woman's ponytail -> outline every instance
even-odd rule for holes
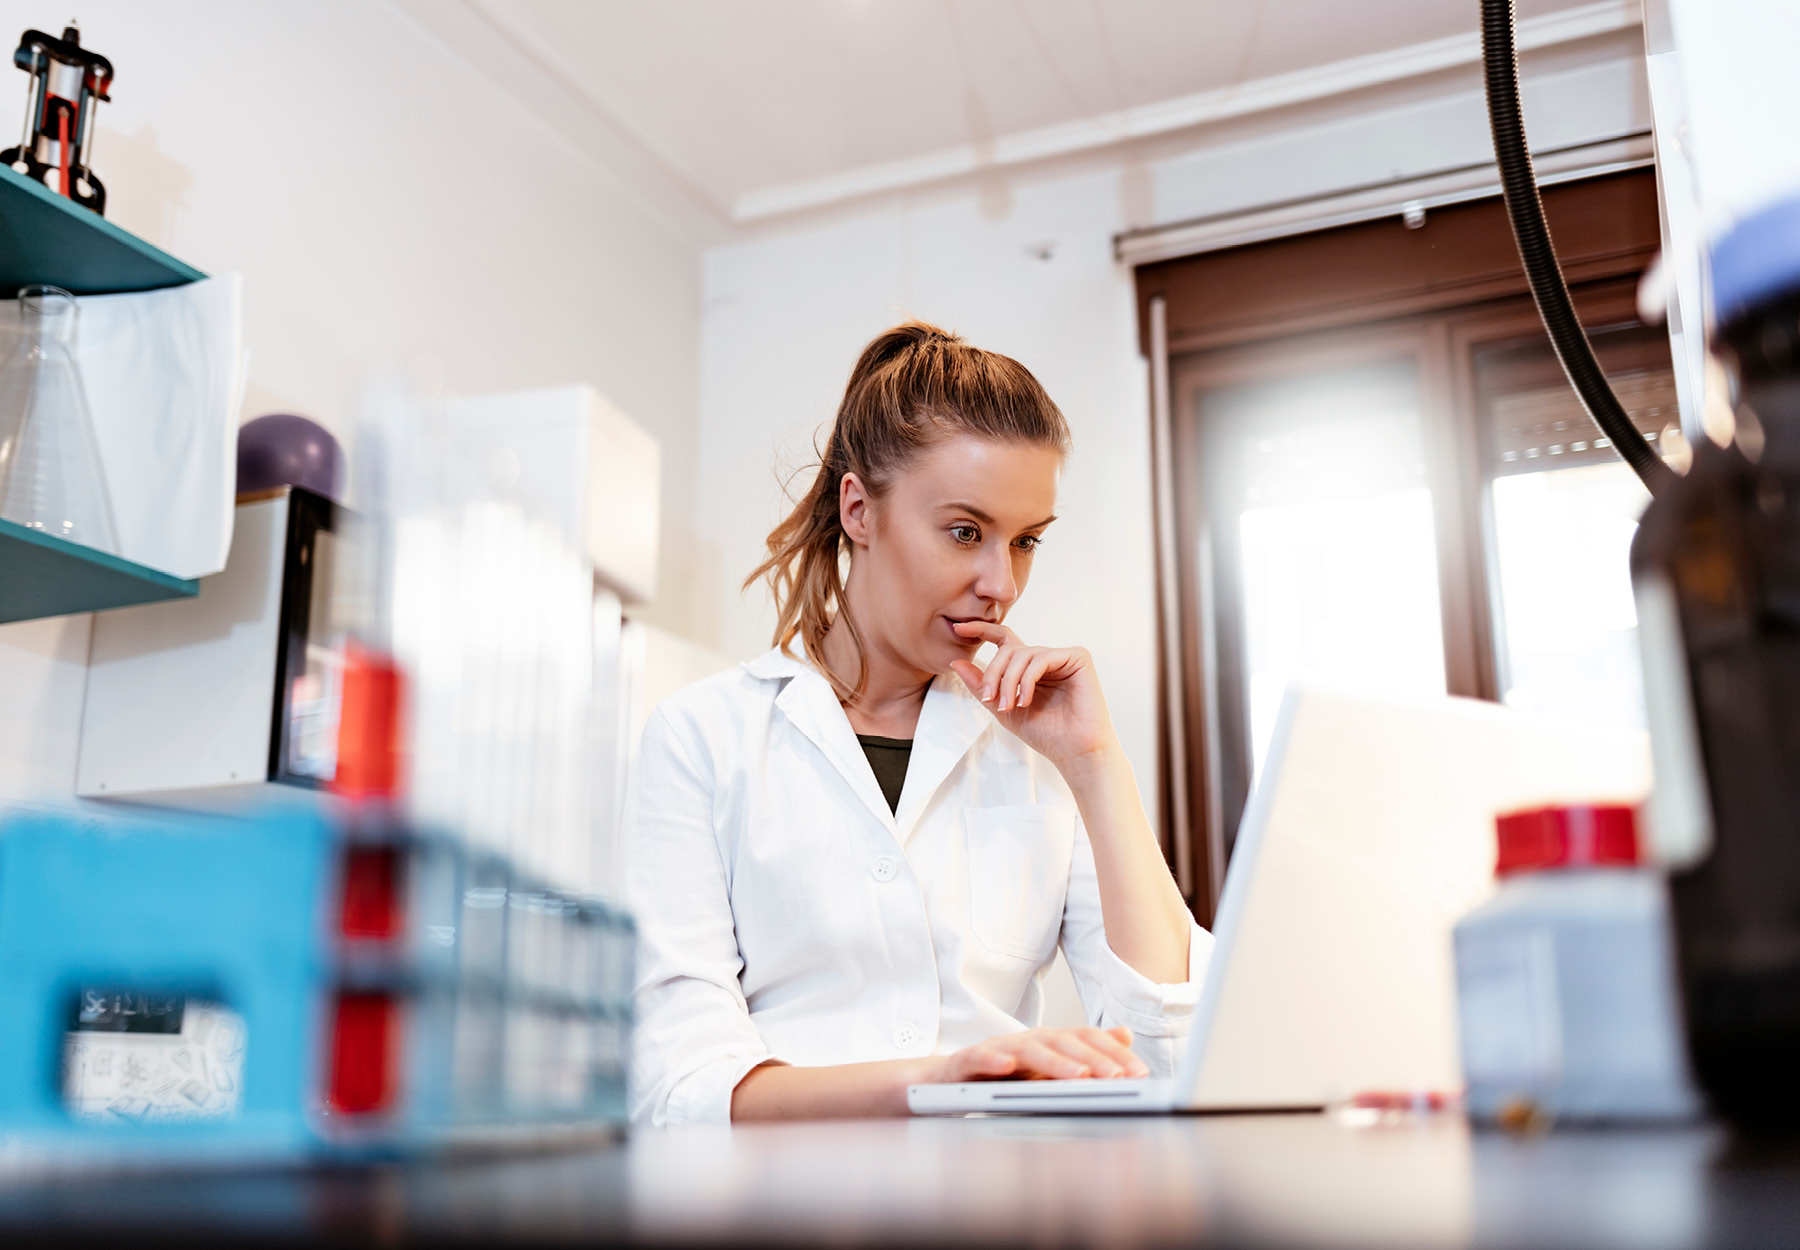
[[[808,656],[820,657],[824,638],[841,603],[843,590],[842,552],[844,540],[839,504],[840,485],[845,469],[839,443],[834,430],[810,488],[785,519],[766,538],[768,557],[745,579],[744,588],[766,578],[778,609],[774,645],[786,651],[797,638]],[[852,699],[866,681],[866,664],[854,622],[846,615],[846,623],[858,645],[859,671],[855,687],[847,686],[821,663],[819,667],[842,699]]]

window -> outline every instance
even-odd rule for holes
[[[1150,301],[1161,300],[1167,326],[1169,451],[1173,496],[1176,628],[1160,645],[1173,674],[1164,715],[1181,718],[1184,758],[1164,757],[1164,812],[1179,772],[1192,827],[1165,831],[1193,851],[1192,905],[1209,922],[1237,826],[1262,764],[1285,688],[1295,678],[1404,695],[1449,692],[1554,714],[1630,724],[1643,722],[1627,555],[1647,494],[1580,408],[1551,351],[1527,292],[1502,207],[1496,199],[1434,210],[1420,230],[1385,220],[1141,267],[1136,275],[1147,351]],[[1675,461],[1682,451],[1666,334],[1635,320],[1635,281],[1661,241],[1653,176],[1642,170],[1548,189],[1543,197],[1579,313],[1634,422]]]
[[[1494,480],[1492,498],[1501,699],[1510,706],[1535,712],[1644,725],[1644,712],[1635,633],[1636,621],[1627,564],[1631,541],[1648,495],[1632,471],[1622,463],[1541,470]]]
[[[1486,345],[1474,353],[1474,374],[1485,426],[1489,549],[1486,562],[1493,604],[1497,694],[1508,705],[1547,714],[1643,726],[1645,721],[1628,556],[1648,492],[1589,421],[1542,337]],[[1666,341],[1659,330],[1630,325],[1600,329],[1590,336],[1621,402],[1642,433],[1674,461],[1685,455]]]
[[[1195,398],[1203,431],[1201,456],[1215,464],[1214,523],[1228,549],[1219,560],[1221,573],[1236,580],[1241,609],[1220,626],[1240,651],[1251,782],[1260,771],[1286,688],[1295,679],[1383,691],[1442,694],[1445,688],[1433,504],[1420,437],[1420,409],[1412,361],[1401,359],[1200,391]]]

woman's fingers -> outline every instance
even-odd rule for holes
[[[1010,1077],[1062,1079],[1144,1077],[1148,1070],[1129,1049],[1130,1029],[1051,1028],[991,1038],[950,1055],[941,1079],[950,1081],[990,1079]]]
[[[996,644],[997,650],[984,668],[966,660],[952,661],[952,669],[982,702],[990,704],[995,712],[1005,712],[1031,706],[1037,687],[1045,681],[1059,682],[1073,676],[1085,663],[1087,654],[1078,648],[1047,648],[1027,646],[1009,629],[992,621],[955,622],[954,629],[962,636]]]
[[[1087,1030],[1056,1030],[1045,1038],[1046,1043],[1063,1055],[1085,1066],[1093,1078],[1108,1079],[1126,1075],[1127,1068],[1110,1053],[1096,1045],[1086,1036]]]
[[[1036,648],[1019,648],[1008,657],[1006,665],[995,684],[996,697],[994,705],[996,712],[1003,712],[1021,706],[1019,698],[1020,685],[1027,670],[1039,653]],[[990,674],[994,666],[990,666]]]
[[[1008,656],[1004,671],[998,665],[999,657],[988,667],[986,682],[996,682],[995,674],[999,671],[1000,700],[995,710],[1008,710],[1029,706],[1039,685],[1046,683],[1060,683],[1075,675],[1083,666],[1086,656],[1080,649],[1022,648]]]
[[[977,669],[967,661],[954,661],[952,666],[983,702],[995,702],[997,709],[1005,706],[996,701],[1002,677],[1018,652],[1027,649],[1011,630],[996,622],[978,621],[967,621],[953,623],[953,629],[963,637],[995,644],[997,650],[984,670]],[[968,663],[970,670],[982,674],[978,682],[961,666]]]
[[[950,1081],[1012,1076],[1018,1069],[1019,1064],[1015,1056],[1003,1050],[984,1044],[979,1044],[965,1049],[953,1057],[952,1070],[948,1075]]]
[[[1014,661],[1020,650],[1016,645],[1009,643],[999,648],[986,667],[980,696],[984,702],[991,702],[996,710],[1000,710],[999,696],[1003,680],[1008,668]]]
[[[1073,657],[1070,651],[1020,646],[1009,644],[999,649],[983,670],[968,661],[953,661],[952,667],[982,702],[990,703],[997,713],[1027,706],[1036,687],[1050,673],[1065,668]]]
[[[1014,637],[1009,629],[997,622],[975,620],[953,623],[953,629],[964,638],[979,639],[999,645],[1003,645]]]
[[[1023,671],[1018,689],[1017,706],[1022,708],[1030,705],[1037,685],[1054,661],[1051,653],[1043,652],[1032,657]]]
[[[965,660],[954,660],[951,665],[952,669],[972,694],[981,697],[981,689],[984,677],[983,670],[971,661]]]
[[[1080,1079],[1093,1075],[1090,1066],[1062,1052],[1034,1034],[1026,1034],[1015,1052],[1023,1068],[1036,1075],[1056,1079]]]
[[[1147,1066],[1129,1049],[1129,1030],[1105,1030],[1089,1027],[1054,1031],[1049,1040],[1063,1053],[1087,1065],[1097,1078],[1148,1076]]]
[[[1017,649],[1011,642],[1002,645],[990,659],[985,667],[976,665],[972,660],[952,660],[951,669],[960,677],[971,692],[984,702],[992,701],[1000,677]]]
[[[1130,1047],[1131,1035],[1129,1029],[1121,1027],[1109,1030],[1086,1028],[1078,1030],[1085,1041],[1119,1065],[1126,1076],[1141,1077],[1148,1075],[1148,1069]]]

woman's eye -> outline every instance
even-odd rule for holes
[[[1034,551],[1042,544],[1043,538],[1039,535],[1025,535],[1015,540],[1015,545],[1028,552]]]
[[[951,534],[957,542],[967,545],[979,541],[980,536],[979,531],[975,526],[969,525],[952,526]]]

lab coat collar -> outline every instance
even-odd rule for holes
[[[822,752],[882,824],[903,844],[934,795],[974,744],[995,723],[992,717],[953,675],[940,675],[928,689],[915,734],[898,813],[890,809],[831,683],[811,665],[777,648],[742,666],[747,673],[760,679],[786,680],[775,702],[787,718]]]
[[[996,724],[995,720],[954,674],[940,675],[928,690],[918,723],[896,819],[897,835],[904,844],[937,792],[972,747]]]
[[[752,660],[743,663],[741,667],[751,676],[761,679],[778,679],[795,675],[802,671],[809,671],[811,666],[782,649],[775,648]]]

